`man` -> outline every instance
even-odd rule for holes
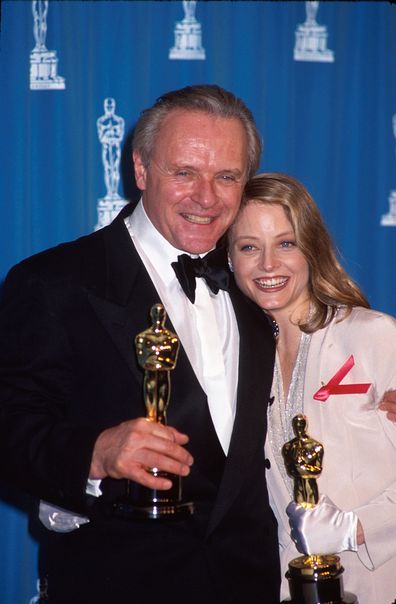
[[[144,194],[134,212],[127,206],[109,227],[26,260],[12,270],[6,281],[0,318],[0,455],[5,462],[2,477],[41,498],[40,564],[47,578],[49,603],[166,602],[177,604],[279,603],[279,570],[276,524],[268,503],[263,450],[266,428],[266,411],[272,378],[274,343],[265,315],[239,292],[232,280],[226,293],[224,268],[218,265],[214,271],[222,280],[210,290],[203,276],[203,260],[186,296],[175,275],[185,272],[174,264],[183,252],[195,256],[211,251],[236,216],[245,181],[258,169],[261,142],[250,113],[241,101],[218,86],[194,86],[166,94],[142,114],[135,131],[133,157],[137,184]],[[176,368],[172,372],[172,391],[165,426],[144,419],[143,372],[136,359],[134,337],[148,326],[150,308],[159,301],[165,305],[169,328],[177,333],[181,344]],[[116,503],[130,483],[165,491],[173,485],[170,480],[146,471],[154,467],[183,477],[184,499],[195,503],[195,514],[176,520],[141,520],[120,517]],[[214,255],[225,256],[220,248]]]

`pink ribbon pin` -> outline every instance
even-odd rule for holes
[[[340,383],[349,372],[355,364],[353,355],[352,354],[326,385],[322,386],[313,396],[313,399],[325,402],[331,394],[362,394],[366,393],[371,385],[371,383],[349,384],[340,385]]]

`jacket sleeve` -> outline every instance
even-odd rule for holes
[[[359,547],[358,554],[361,561],[367,568],[373,569],[377,568],[392,558],[396,557],[396,540],[390,537],[396,534],[396,424],[387,419],[386,414],[377,408],[385,392],[396,388],[396,320],[392,317],[371,311],[371,315],[365,327],[367,340],[367,345],[362,358],[366,364],[366,372],[373,376],[374,397],[376,409],[374,411],[377,420],[372,422],[372,429],[376,431],[377,444],[370,453],[377,459],[377,476],[370,477],[374,484],[378,483],[386,486],[378,489],[378,494],[362,505],[354,509],[363,527],[365,536],[365,544]]]
[[[29,493],[68,509],[84,512],[86,500],[85,491],[92,451],[98,432],[71,419],[68,414],[68,405],[73,393],[73,377],[70,347],[64,322],[61,316],[57,284],[38,276],[25,261],[11,270],[5,282],[0,310],[0,457],[2,464],[1,477],[6,481]]]

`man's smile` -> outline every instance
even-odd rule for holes
[[[202,216],[194,214],[192,214],[182,213],[181,215],[189,222],[196,224],[205,224],[203,225],[210,224],[214,219],[215,218],[208,216]]]

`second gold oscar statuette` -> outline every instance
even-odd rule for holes
[[[298,557],[290,560],[287,575],[291,600],[284,600],[282,604],[288,603],[293,604],[359,604],[355,594],[344,592],[342,578],[343,568],[338,555],[330,555],[312,554]],[[309,436],[307,432],[307,418],[301,413],[292,419],[295,437],[284,445],[282,451],[286,469],[294,484],[294,502],[307,507],[311,507],[317,504],[319,499],[317,480],[321,473],[324,452],[323,445]]]

